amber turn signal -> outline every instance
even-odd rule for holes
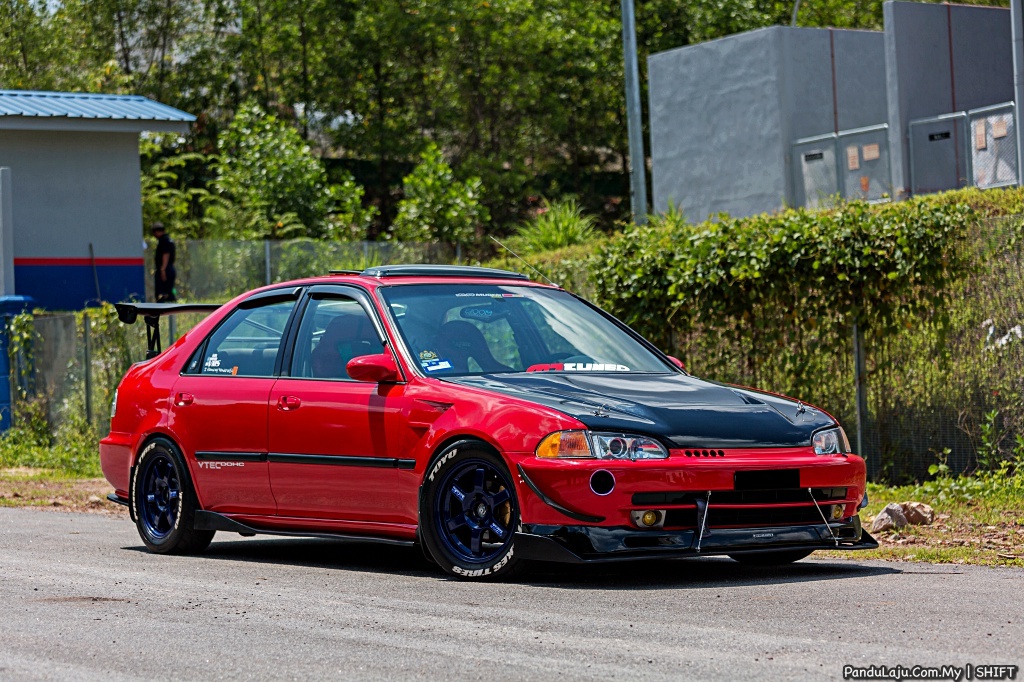
[[[581,431],[564,431],[553,433],[544,438],[536,449],[536,456],[540,458],[589,458],[593,457],[588,440],[585,433]]]

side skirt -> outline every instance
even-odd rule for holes
[[[252,536],[257,534],[278,536],[319,538],[384,544],[393,546],[410,547],[414,546],[414,541],[372,536],[324,532],[287,531],[272,529],[261,529],[247,525],[221,514],[204,510],[200,510],[195,513],[194,529],[233,532],[246,536]]]

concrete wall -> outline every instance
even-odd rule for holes
[[[649,58],[651,151],[653,166],[654,210],[665,211],[670,202],[681,207],[692,221],[723,210],[739,217],[778,209],[803,197],[797,178],[791,170],[792,142],[797,139],[886,122],[887,116],[883,35],[877,32],[773,27],[653,55]]]
[[[694,221],[724,210],[735,215],[749,215],[780,204],[787,194],[780,101],[779,35],[775,29],[765,29],[653,55],[649,58],[650,120],[654,211],[665,212],[672,202]]]
[[[1010,12],[1002,8],[905,2],[886,2],[883,7],[885,30],[885,48],[893,179],[898,193],[906,194],[910,186],[908,123],[912,120],[957,112],[1014,100]],[[955,170],[948,174],[955,181]]]
[[[32,296],[41,306],[58,309],[76,309],[98,296],[88,244],[92,243],[102,299],[115,301],[144,294],[143,243],[137,133],[75,132],[0,130],[0,165],[11,169],[15,288],[18,295]]]

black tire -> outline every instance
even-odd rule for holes
[[[731,559],[745,565],[756,566],[776,566],[794,563],[805,558],[811,554],[814,550],[780,550],[776,551],[750,554],[741,554],[729,555]]]
[[[167,438],[158,437],[148,443],[139,458],[133,471],[130,494],[130,502],[140,537],[151,552],[162,554],[193,554],[207,549],[216,531],[195,530],[193,526],[198,503],[184,459],[176,445]]]
[[[419,532],[423,548],[444,571],[459,578],[482,580],[507,580],[521,573],[526,563],[514,555],[514,533],[521,527],[519,505],[512,477],[502,458],[481,443],[465,440],[448,447],[430,464],[420,494]]]

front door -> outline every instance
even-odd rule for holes
[[[312,291],[296,335],[290,370],[275,383],[270,394],[269,427],[270,480],[280,516],[394,523],[409,520],[400,517],[395,492],[398,466],[411,466],[412,462],[403,459],[401,416],[405,385],[357,382],[348,377],[346,363],[354,357],[382,353],[385,346],[369,312],[369,302],[356,292],[337,286],[320,286]]]
[[[284,333],[296,301],[293,295],[282,300],[278,297],[262,298],[250,305],[244,304],[229,315],[198,350],[175,385],[172,394],[172,426],[189,458],[198,495],[204,509],[218,512],[274,515],[276,507],[270,486],[267,458],[267,426],[268,404]]]

